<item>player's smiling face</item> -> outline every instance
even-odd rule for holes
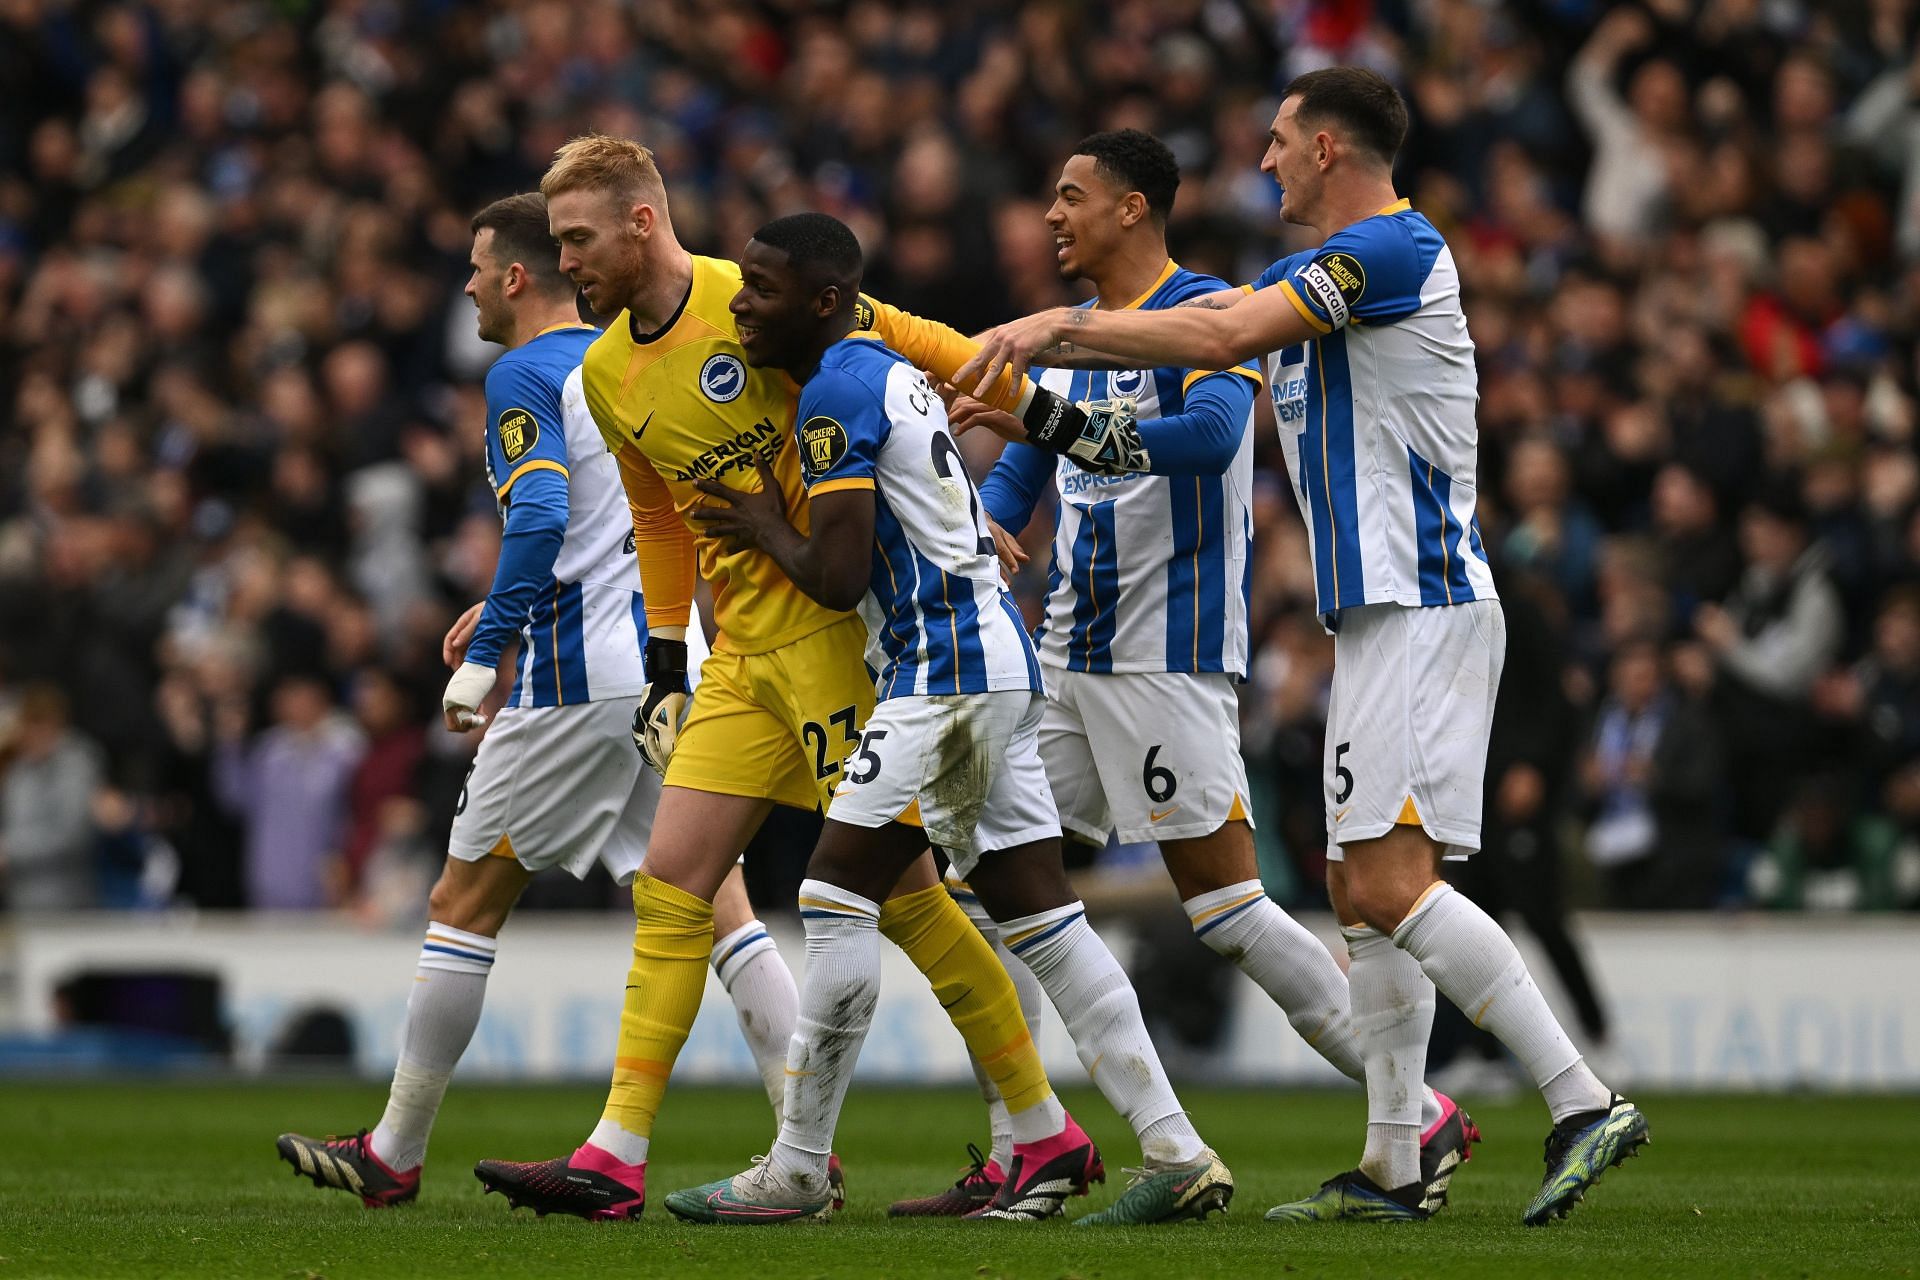
[[[742,284],[729,305],[748,364],[758,367],[792,368],[818,333],[823,318],[819,312],[820,298],[791,266],[788,253],[753,240],[748,243],[739,260]]]
[[[1281,218],[1298,225],[1310,222],[1309,210],[1319,189],[1321,173],[1315,154],[1317,146],[1314,136],[1305,134],[1298,121],[1297,112],[1300,100],[1296,94],[1283,102],[1270,128],[1270,141],[1259,168],[1271,176],[1282,189]]]
[[[618,313],[638,289],[642,258],[642,243],[624,206],[609,191],[578,189],[557,194],[548,202],[549,230],[559,245],[560,268],[580,289],[594,313],[609,317]]]
[[[1056,197],[1045,217],[1056,242],[1056,260],[1062,277],[1070,280],[1099,274],[1100,267],[1115,247],[1121,233],[1121,203],[1129,193],[1118,188],[1100,172],[1097,161],[1088,155],[1073,155],[1066,161],[1055,189]]]

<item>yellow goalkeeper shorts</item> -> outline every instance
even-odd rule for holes
[[[666,774],[665,784],[714,793],[762,798],[804,809],[825,808],[841,775],[841,763],[857,743],[875,703],[874,685],[864,662],[866,630],[858,616],[850,616],[796,641],[761,654],[739,655],[716,650],[705,661]]]

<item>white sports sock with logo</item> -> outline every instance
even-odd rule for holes
[[[753,1055],[778,1126],[783,1117],[786,1058],[797,1018],[798,994],[794,979],[763,923],[753,918],[714,943],[711,963],[733,1003],[741,1034]]]
[[[1123,969],[1085,919],[1083,904],[1077,903],[1001,923],[1001,933],[1009,950],[1031,969],[1066,1024],[1080,1058],[1097,1086],[1140,1136],[1144,1156],[1151,1165],[1184,1164],[1196,1159],[1205,1146],[1179,1103],[1145,1027],[1136,994]]]
[[[1551,1011],[1510,938],[1483,909],[1445,883],[1436,883],[1393,932],[1394,942],[1413,956],[1438,988],[1477,1026],[1484,1026],[1516,1056],[1543,1091],[1555,1123],[1581,1111],[1606,1108],[1612,1094],[1591,1072]]]
[[[423,1163],[432,1127],[452,1073],[474,1033],[482,1011],[488,977],[497,949],[496,939],[430,921],[422,947],[401,1038],[401,1046],[384,1115],[368,1139],[376,1156],[395,1171],[406,1171]]]
[[[807,879],[800,886],[798,901],[807,935],[807,961],[795,1032],[791,1040],[785,1071],[787,1090],[784,1118],[769,1158],[774,1172],[803,1193],[825,1195],[834,1133],[857,1056],[870,1028],[879,993],[879,904],[825,881]]]

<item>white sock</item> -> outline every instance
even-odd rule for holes
[[[1367,926],[1342,927],[1350,958],[1349,982],[1356,1037],[1364,1059],[1368,1106],[1366,1141],[1359,1168],[1379,1186],[1391,1190],[1419,1180],[1424,1087],[1422,1080],[1435,1006],[1435,989],[1416,963],[1387,936]]]
[[[742,1035],[752,1053],[774,1112],[776,1129],[783,1117],[786,1057],[796,1022],[798,994],[794,979],[763,924],[754,918],[715,942],[711,963],[732,1001]]]
[[[1144,1026],[1137,996],[1120,965],[1087,923],[1082,903],[1077,903],[1001,923],[1001,933],[1010,951],[1030,968],[1064,1020],[1083,1064],[1110,1103],[1127,1119],[1141,1139],[1144,1156],[1151,1164],[1182,1164],[1196,1159],[1205,1146],[1179,1103]]]
[[[975,926],[991,945],[1014,985],[1029,1033],[1038,1039],[1043,991],[1033,973],[1006,948],[1000,934],[1000,927],[987,913],[977,897],[965,883],[951,878],[951,873],[945,884],[950,894]],[[1013,1141],[1013,1121],[999,1090],[981,1064],[969,1054],[969,1061],[989,1110],[991,1145],[988,1159],[1004,1171],[1010,1167]]]
[[[1476,1026],[1484,1026],[1515,1055],[1544,1092],[1555,1123],[1577,1112],[1607,1107],[1612,1095],[1591,1072],[1552,1013],[1508,935],[1480,907],[1442,882],[1435,885],[1393,932],[1394,942],[1415,958],[1434,983]]]
[[[369,1138],[375,1155],[392,1169],[403,1172],[423,1163],[429,1136],[451,1074],[472,1037],[482,1012],[487,979],[497,951],[496,939],[429,922],[408,1004],[398,1060],[385,1113]]]
[[[586,1141],[613,1156],[616,1160],[629,1165],[646,1164],[650,1147],[650,1137],[633,1133],[611,1119],[601,1117]]]
[[[1234,963],[1266,992],[1305,1041],[1346,1076],[1357,1081],[1364,1079],[1364,1069],[1348,1008],[1348,981],[1326,946],[1267,897],[1257,878],[1199,895],[1183,902],[1197,938]]]
[[[879,904],[826,882],[810,879],[801,884],[798,898],[807,936],[807,963],[796,1025],[787,1060],[784,1117],[770,1159],[775,1172],[804,1192],[825,1190],[834,1132],[857,1056],[869,1029],[877,1002],[879,985]]]

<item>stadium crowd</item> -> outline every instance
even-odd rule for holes
[[[1170,237],[1183,264],[1241,282],[1299,242],[1258,164],[1278,85],[1314,65],[1360,62],[1394,78],[1415,112],[1399,184],[1453,246],[1481,368],[1481,524],[1509,619],[1510,647],[1488,774],[1488,864],[1535,891],[1623,908],[1913,908],[1920,897],[1920,4],[1909,0],[1550,0],[1240,0],[816,4],[801,0],[114,3],[0,0],[0,442],[12,462],[0,491],[0,892],[16,912],[88,906],[344,907],[412,924],[439,860],[474,742],[437,729],[441,633],[490,583],[500,523],[481,468],[483,345],[463,295],[471,212],[495,196],[532,187],[558,144],[589,127],[638,138],[655,149],[688,247],[731,257],[767,216],[818,207],[860,231],[874,295],[970,331],[1079,296],[1059,280],[1043,215],[1061,161],[1087,131],[1133,125],[1165,138],[1185,171]],[[1321,729],[1332,651],[1314,618],[1306,548],[1268,419],[1262,421],[1245,741],[1267,829],[1303,901],[1319,900]],[[1019,589],[1031,614],[1044,584],[1045,529]]]

